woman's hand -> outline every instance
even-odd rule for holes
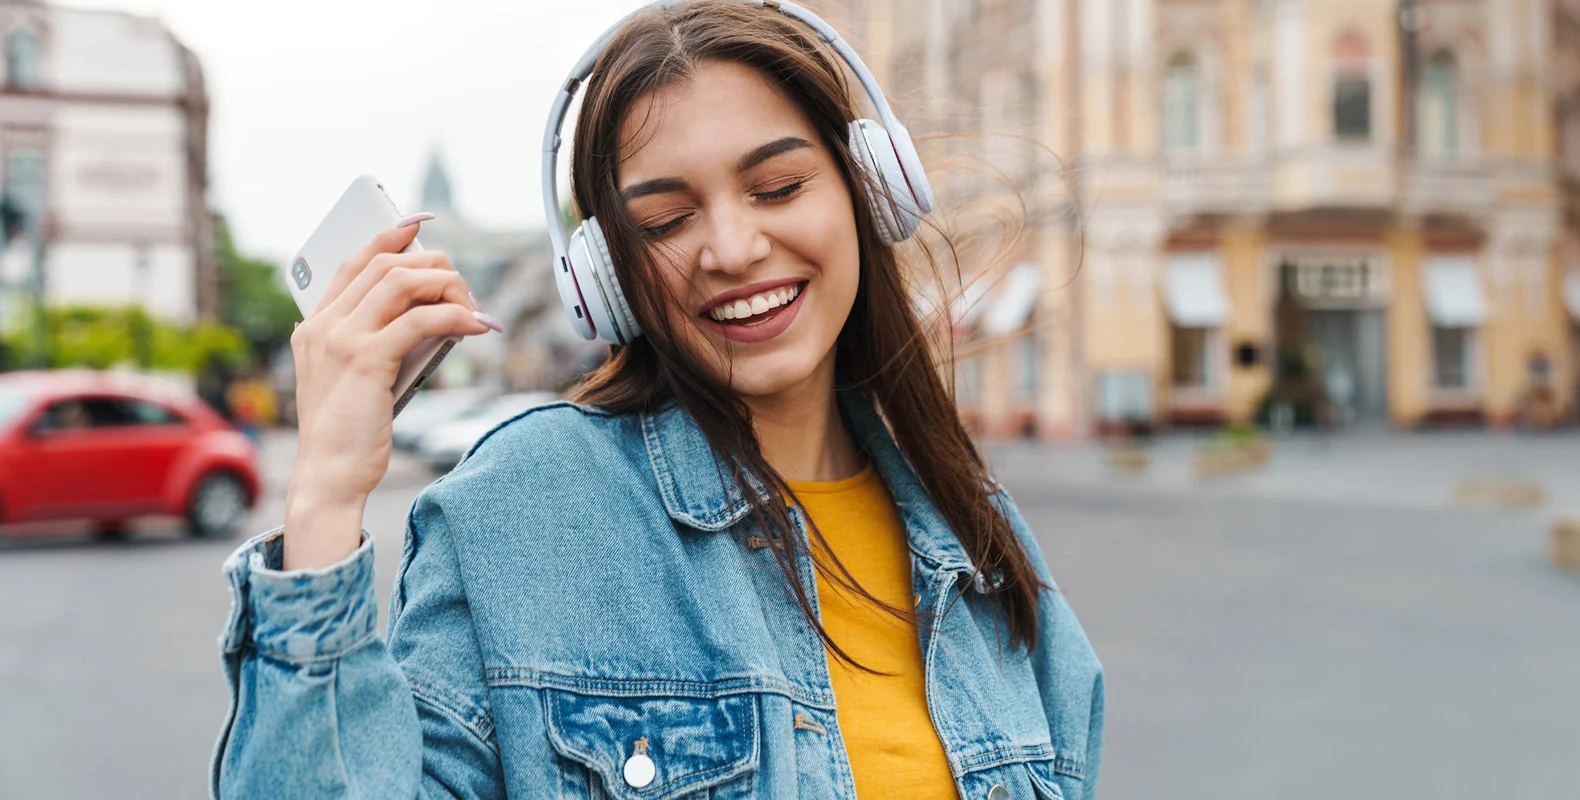
[[[415,239],[419,223],[433,216],[419,213],[378,236],[337,270],[318,307],[297,327],[291,339],[296,372],[299,440],[285,512],[284,568],[322,568],[345,558],[359,546],[362,514],[368,496],[387,470],[392,447],[393,387],[402,358],[430,337],[478,335],[503,326],[478,310],[465,281],[441,252],[400,252]]]

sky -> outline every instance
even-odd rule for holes
[[[450,172],[458,211],[484,227],[543,228],[539,178],[543,127],[553,95],[578,57],[604,29],[643,3],[638,0],[573,0],[569,2],[476,0],[271,0],[261,4],[228,0],[65,0],[64,5],[126,11],[160,18],[203,62],[211,104],[210,135],[211,204],[228,217],[243,251],[283,262],[296,251],[353,178],[366,172],[381,179],[403,212],[415,212],[430,153],[437,147]]]

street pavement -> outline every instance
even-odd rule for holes
[[[1043,551],[1105,664],[1108,695],[1106,749],[1098,797],[1126,799],[1531,798],[1580,798],[1580,577],[1557,571],[1544,560],[1546,525],[1555,512],[1580,510],[1580,437],[1529,438],[1499,434],[1362,434],[1331,438],[1292,437],[1278,441],[1271,462],[1255,473],[1211,481],[1195,478],[1190,462],[1203,442],[1183,436],[1158,442],[1144,474],[1115,476],[1098,446],[994,445],[987,452],[1040,539]],[[125,543],[106,544],[78,535],[0,542],[0,799],[205,797],[209,754],[227,703],[215,642],[229,603],[218,565],[237,543],[185,539],[169,522],[154,522]],[[381,598],[386,604],[406,508],[432,475],[399,457],[368,507],[367,526],[376,533]],[[1543,484],[1548,500],[1532,509],[1470,511],[1454,506],[1454,485],[1475,478],[1518,478]],[[256,531],[278,524],[293,442],[275,433],[264,448],[270,492],[253,517]]]

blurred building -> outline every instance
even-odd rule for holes
[[[40,292],[48,305],[140,306],[170,320],[185,321],[218,313],[217,275],[207,203],[207,143],[208,103],[200,62],[157,20],[125,13],[57,7],[35,2],[0,1],[0,210],[11,234],[0,257],[0,326],[14,325],[18,308]]]
[[[425,249],[443,251],[465,278],[485,310],[505,323],[506,335],[470,337],[461,343],[441,366],[437,383],[448,385],[484,385],[504,391],[554,390],[566,379],[587,369],[605,349],[579,339],[563,319],[551,269],[553,258],[547,233],[540,227],[488,229],[475,224],[456,208],[454,184],[437,148],[430,157],[417,209],[434,213],[437,219],[423,223],[420,239]]]
[[[1246,421],[1423,424],[1466,421],[1499,424],[1573,417],[1580,351],[1580,3],[1569,0],[1347,0],[846,0],[833,9],[877,67],[913,131],[1016,131],[1049,145],[1072,167],[1063,186],[1040,179],[1052,168],[1035,148],[1007,148],[996,136],[978,137],[977,154],[1005,174],[1032,209],[1032,228],[963,310],[964,340],[987,348],[960,366],[961,405],[989,433],[1059,436],[1095,428]],[[1072,191],[1084,213],[1077,239],[1057,204]],[[933,152],[946,158],[960,151],[953,142]]]

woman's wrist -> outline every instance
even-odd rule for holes
[[[294,482],[286,499],[282,568],[287,570],[324,568],[342,561],[361,545],[362,519],[366,498],[328,496],[300,490]]]

